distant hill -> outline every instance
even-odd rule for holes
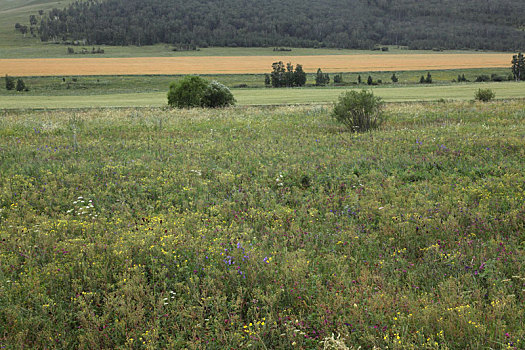
[[[285,1],[268,0],[90,0],[76,2],[63,9],[53,9],[45,14],[39,25],[39,35],[43,41],[85,40],[88,45],[145,45],[164,43],[177,45],[214,46],[279,46],[310,47],[371,48],[377,45],[401,45],[416,49],[480,49],[513,51],[525,49],[525,1],[521,0],[292,0]]]

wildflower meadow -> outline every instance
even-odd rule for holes
[[[106,109],[55,111],[4,111],[0,113],[0,349],[465,349],[525,349],[525,110],[523,100],[508,101],[389,104],[385,107],[386,121],[378,131],[351,134],[331,117],[331,106],[239,107],[220,110]]]

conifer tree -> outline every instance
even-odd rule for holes
[[[391,79],[393,83],[397,83],[398,82],[398,78],[395,74],[394,72],[391,78]]]
[[[10,77],[6,74],[5,79],[5,85],[7,90],[13,90],[15,87],[15,83],[14,78]]]
[[[305,73],[301,64],[297,64],[295,69],[294,76],[294,86],[304,86],[306,82],[306,73]]]
[[[26,88],[25,84],[23,80],[19,78],[17,81],[16,86],[16,90],[19,92],[24,91]]]
[[[427,76],[425,80],[425,83],[431,84],[432,82],[432,78],[430,72],[429,73],[428,71]]]
[[[318,70],[316,74],[316,80],[315,78],[316,84],[316,85],[321,86],[323,86],[329,83],[330,82],[330,78],[328,74],[324,74],[321,69],[322,68],[318,68]]]

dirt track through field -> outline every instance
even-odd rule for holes
[[[354,72],[428,70],[510,67],[511,54],[491,53],[475,53],[455,54],[437,53],[435,54],[393,54],[337,55],[291,56],[286,57],[272,56],[238,56],[222,57],[218,56],[198,57],[152,57],[130,58],[82,58],[0,59],[0,76],[60,76],[83,75],[167,75],[190,74],[223,74],[268,73],[271,69],[271,64],[277,61],[290,62],[294,65],[300,63],[307,72],[314,72],[320,67],[326,72]]]

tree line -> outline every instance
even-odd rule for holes
[[[471,49],[518,50],[525,47],[525,37],[522,30],[525,2],[521,0],[462,0],[443,0],[438,2],[430,0],[289,0],[284,8],[280,0],[244,0],[241,7],[238,0],[110,0],[103,1],[88,0],[75,2],[63,9],[52,9],[40,17],[31,17],[32,24],[39,19],[38,32],[41,40],[61,42],[83,39],[89,45],[146,45],[164,43],[176,45],[250,47],[329,47],[370,49],[378,45],[401,45],[417,49]]]
[[[272,63],[272,72],[265,75],[265,85],[268,87],[301,87],[306,85],[307,76],[301,64],[297,64],[294,71],[294,67],[290,62],[285,65],[282,61]],[[502,76],[497,74],[485,75],[483,74],[476,77],[475,82],[487,82],[491,81],[496,82],[516,80],[521,81],[525,80],[525,57],[521,52],[512,56],[511,67],[512,74],[506,76]],[[327,73],[323,73],[321,68],[318,68],[315,77],[315,86],[324,86],[330,84],[330,75]],[[432,74],[428,71],[426,76],[422,75],[419,80],[419,84],[433,84]],[[343,80],[343,73],[334,74],[333,81],[334,85],[347,85]],[[372,76],[368,75],[366,82],[367,85],[378,85],[383,83],[382,79],[374,80]],[[470,82],[466,79],[465,74],[461,74],[452,82]],[[393,84],[397,83],[399,79],[395,71],[390,78]],[[358,75],[357,82],[351,84],[361,85],[363,82],[361,75]]]
[[[26,86],[24,81],[20,78],[16,79],[16,82],[14,77],[11,77],[6,74],[5,77],[5,86],[6,90],[15,90],[19,92],[25,91],[29,91],[28,87]]]
[[[301,64],[297,64],[295,68],[291,63],[286,63],[286,68],[282,61],[272,63],[272,72],[265,75],[265,85],[270,85],[274,87],[300,87],[305,85],[306,81],[306,74],[303,69]]]

